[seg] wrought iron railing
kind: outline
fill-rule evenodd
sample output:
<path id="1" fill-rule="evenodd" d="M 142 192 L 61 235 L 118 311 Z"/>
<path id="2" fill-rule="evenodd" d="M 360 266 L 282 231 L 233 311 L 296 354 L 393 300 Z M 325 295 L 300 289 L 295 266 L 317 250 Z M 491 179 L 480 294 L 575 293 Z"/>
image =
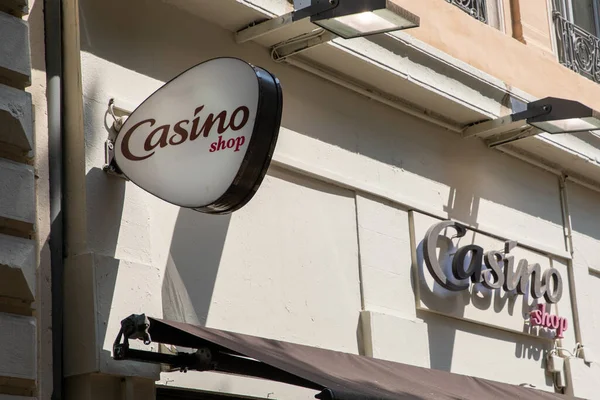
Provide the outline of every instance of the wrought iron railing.
<path id="1" fill-rule="evenodd" d="M 478 20 L 482 22 L 487 24 L 488 20 L 487 15 L 487 11 L 486 0 L 446 0 L 450 3 L 455 5 Z"/>
<path id="2" fill-rule="evenodd" d="M 553 12 L 554 23 L 556 31 L 557 43 L 559 60 L 563 65 L 580 74 L 596 82 L 600 83 L 600 38 L 599 38 L 574 24 L 563 17 L 560 12 Z"/>

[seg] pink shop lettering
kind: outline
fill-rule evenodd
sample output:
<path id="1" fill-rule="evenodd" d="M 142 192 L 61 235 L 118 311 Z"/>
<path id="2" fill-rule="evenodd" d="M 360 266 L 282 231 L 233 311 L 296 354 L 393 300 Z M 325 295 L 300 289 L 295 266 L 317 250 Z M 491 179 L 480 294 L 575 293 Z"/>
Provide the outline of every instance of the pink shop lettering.
<path id="1" fill-rule="evenodd" d="M 235 149 L 232 151 L 237 152 L 240 148 L 245 142 L 245 136 L 240 136 L 236 138 L 231 138 L 225 141 L 220 135 L 216 142 L 211 143 L 209 152 L 213 152 L 228 149 Z"/>
<path id="2" fill-rule="evenodd" d="M 546 304 L 537 304 L 537 310 L 532 311 L 530 314 L 530 321 L 532 326 L 538 326 L 556 330 L 556 338 L 563 339 L 563 334 L 568 328 L 568 320 L 564 317 L 560 317 L 556 315 L 550 315 L 546 310 Z"/>

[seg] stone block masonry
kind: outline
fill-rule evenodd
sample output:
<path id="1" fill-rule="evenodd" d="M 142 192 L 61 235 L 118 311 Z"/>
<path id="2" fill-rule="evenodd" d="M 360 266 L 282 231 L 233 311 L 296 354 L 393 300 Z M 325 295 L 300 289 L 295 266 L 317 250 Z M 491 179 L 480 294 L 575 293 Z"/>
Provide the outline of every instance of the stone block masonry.
<path id="1" fill-rule="evenodd" d="M 31 84 L 31 66 L 29 26 L 22 16 L 28 13 L 28 0 L 0 0 L 0 296 L 0 400 L 26 400 L 37 396 L 37 376 L 38 344 L 35 312 L 37 296 L 36 272 L 37 266 L 35 178 L 35 171 L 31 165 L 34 154 L 34 142 L 32 96 L 24 90 Z"/>

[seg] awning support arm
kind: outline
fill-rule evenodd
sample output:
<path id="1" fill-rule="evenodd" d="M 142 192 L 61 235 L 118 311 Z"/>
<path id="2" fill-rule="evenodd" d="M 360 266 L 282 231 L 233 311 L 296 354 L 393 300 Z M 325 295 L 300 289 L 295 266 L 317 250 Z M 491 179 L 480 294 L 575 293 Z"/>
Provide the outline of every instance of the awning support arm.
<path id="1" fill-rule="evenodd" d="M 126 360 L 158 364 L 166 364 L 183 372 L 190 370 L 203 371 L 211 371 L 275 381 L 316 390 L 323 390 L 324 387 L 256 360 L 226 353 L 214 347 L 207 346 L 199 347 L 195 353 L 185 353 L 169 354 L 132 349 L 129 346 L 129 339 L 142 339 L 147 346 L 152 342 L 149 331 L 150 321 L 144 314 L 139 315 L 132 315 L 121 322 L 121 327 L 113 346 L 113 359 L 121 361 Z"/>

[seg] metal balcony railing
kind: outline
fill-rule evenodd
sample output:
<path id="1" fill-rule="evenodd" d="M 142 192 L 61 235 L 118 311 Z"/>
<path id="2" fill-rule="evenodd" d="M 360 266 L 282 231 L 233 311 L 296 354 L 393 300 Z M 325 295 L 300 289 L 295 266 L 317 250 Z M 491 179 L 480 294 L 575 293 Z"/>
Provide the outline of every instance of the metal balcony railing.
<path id="1" fill-rule="evenodd" d="M 478 20 L 484 23 L 488 23 L 487 11 L 486 0 L 446 0 L 450 3 L 455 5 L 462 10 Z"/>
<path id="2" fill-rule="evenodd" d="M 553 16 L 556 33 L 559 60 L 563 65 L 580 74 L 596 82 L 600 83 L 600 39 L 592 34 L 574 24 L 563 17 L 560 12 L 554 12 Z"/>

